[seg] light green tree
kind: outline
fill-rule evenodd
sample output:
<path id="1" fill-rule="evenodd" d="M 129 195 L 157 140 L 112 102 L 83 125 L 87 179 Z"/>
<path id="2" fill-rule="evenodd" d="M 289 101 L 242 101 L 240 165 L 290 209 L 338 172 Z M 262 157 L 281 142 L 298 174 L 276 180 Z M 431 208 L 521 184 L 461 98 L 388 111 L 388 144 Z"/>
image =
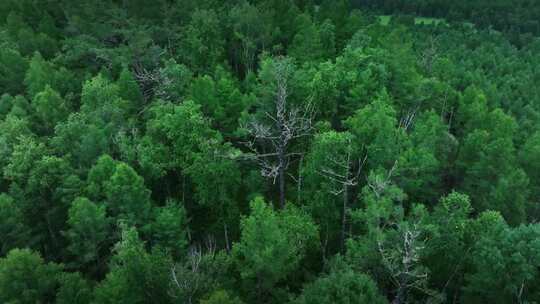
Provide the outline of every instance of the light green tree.
<path id="1" fill-rule="evenodd" d="M 154 251 L 150 253 L 146 251 L 144 243 L 140 240 L 136 229 L 122 226 L 122 237 L 115 247 L 115 254 L 112 258 L 110 264 L 110 271 L 102 282 L 94 289 L 94 295 L 96 303 L 146 303 L 150 302 L 169 303 L 173 303 L 168 293 L 170 276 L 170 266 L 172 263 L 169 257 L 159 250 Z"/>
<path id="2" fill-rule="evenodd" d="M 309 249 L 318 240 L 318 232 L 316 226 L 309 217 L 295 207 L 291 206 L 278 213 L 261 198 L 259 197 L 250 202 L 251 212 L 249 216 L 242 219 L 241 224 L 241 237 L 239 242 L 234 244 L 233 254 L 242 279 L 247 281 L 257 290 L 256 294 L 259 298 L 268 296 L 276 284 L 284 279 L 297 269 Z"/>
<path id="3" fill-rule="evenodd" d="M 32 105 L 34 109 L 42 124 L 48 132 L 51 132 L 58 123 L 65 120 L 68 116 L 70 110 L 68 106 L 62 97 L 48 85 L 47 85 L 44 90 L 37 94 L 35 96 L 32 101 Z"/>

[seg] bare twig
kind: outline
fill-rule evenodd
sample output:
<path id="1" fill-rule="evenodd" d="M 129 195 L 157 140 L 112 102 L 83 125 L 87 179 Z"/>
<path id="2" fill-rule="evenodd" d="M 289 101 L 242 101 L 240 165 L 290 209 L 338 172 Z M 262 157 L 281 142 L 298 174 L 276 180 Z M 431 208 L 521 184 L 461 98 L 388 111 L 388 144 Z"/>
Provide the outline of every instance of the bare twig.
<path id="1" fill-rule="evenodd" d="M 284 208 L 285 200 L 285 177 L 291 156 L 298 153 L 289 153 L 289 147 L 292 141 L 311 134 L 312 128 L 313 109 L 309 101 L 303 109 L 288 106 L 289 86 L 289 79 L 292 72 L 292 66 L 289 60 L 283 57 L 279 57 L 274 60 L 274 82 L 276 86 L 272 112 L 267 111 L 263 112 L 265 120 L 261 119 L 253 119 L 242 127 L 249 133 L 252 140 L 245 142 L 245 146 L 253 153 L 248 155 L 260 166 L 262 176 L 273 180 L 274 183 L 279 182 L 280 206 Z M 268 154 L 263 150 L 269 148 L 273 151 Z"/>

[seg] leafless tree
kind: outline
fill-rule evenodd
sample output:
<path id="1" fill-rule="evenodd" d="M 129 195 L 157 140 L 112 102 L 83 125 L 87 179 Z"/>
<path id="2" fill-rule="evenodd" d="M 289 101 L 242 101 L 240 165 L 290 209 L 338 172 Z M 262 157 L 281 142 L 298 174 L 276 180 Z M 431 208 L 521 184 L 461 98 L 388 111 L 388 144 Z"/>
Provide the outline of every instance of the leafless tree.
<path id="1" fill-rule="evenodd" d="M 352 152 L 352 143 L 349 137 L 345 155 L 327 155 L 326 160 L 326 165 L 319 169 L 318 173 L 332 182 L 337 186 L 330 192 L 335 196 L 342 195 L 342 207 L 341 230 L 341 238 L 340 236 L 341 249 L 343 250 L 346 237 L 347 225 L 347 219 L 348 207 L 350 199 L 350 187 L 358 186 L 358 182 L 361 171 L 367 159 L 367 154 L 362 160 L 353 158 Z"/>
<path id="2" fill-rule="evenodd" d="M 399 124 L 399 129 L 404 130 L 402 131 L 407 132 L 413 124 L 415 118 L 418 111 L 420 107 L 420 104 L 415 107 L 415 108 L 410 110 L 401 117 Z"/>
<path id="3" fill-rule="evenodd" d="M 171 267 L 171 277 L 173 289 L 171 291 L 171 296 L 177 298 L 181 298 L 187 303 L 191 304 L 199 293 L 210 284 L 212 280 L 211 273 L 208 273 L 208 259 L 212 259 L 216 252 L 216 246 L 214 238 L 208 238 L 206 242 L 206 252 L 204 252 L 201 246 L 196 245 L 191 247 L 184 262 L 180 264 L 176 264 Z"/>
<path id="4" fill-rule="evenodd" d="M 145 99 L 145 100 L 149 100 L 155 96 L 156 97 L 167 99 L 166 92 L 162 89 L 168 86 L 173 82 L 164 72 L 163 68 L 159 68 L 147 69 L 143 65 L 139 63 L 135 63 L 133 66 L 134 75 L 136 80 L 137 81 Z"/>
<path id="5" fill-rule="evenodd" d="M 412 227 L 408 227 L 399 232 L 402 240 L 402 244 L 396 248 L 392 248 L 383 242 L 379 240 L 378 245 L 379 252 L 382 258 L 383 264 L 389 273 L 392 281 L 396 285 L 397 289 L 396 295 L 392 303 L 397 304 L 407 303 L 407 296 L 412 288 L 422 289 L 427 279 L 428 273 L 419 265 L 420 253 L 424 248 L 424 243 L 421 237 L 421 232 L 416 225 L 412 225 Z"/>
<path id="6" fill-rule="evenodd" d="M 425 68 L 429 75 L 430 74 L 431 74 L 433 69 L 433 65 L 438 58 L 439 56 L 439 42 L 437 38 L 432 36 L 428 39 L 426 47 L 421 51 L 420 56 L 419 55 L 421 65 Z"/>
<path id="7" fill-rule="evenodd" d="M 378 240 L 378 249 L 382 259 L 383 265 L 388 272 L 392 282 L 397 288 L 396 295 L 392 302 L 394 304 L 399 304 L 408 303 L 408 296 L 412 289 L 430 296 L 430 303 L 434 303 L 442 301 L 440 295 L 427 287 L 428 277 L 428 272 L 426 268 L 422 266 L 420 260 L 427 241 L 421 227 L 417 223 L 392 225 L 390 226 L 397 226 L 397 231 L 400 242 L 396 242 L 392 240 L 385 241 L 381 239 Z"/>
<path id="8" fill-rule="evenodd" d="M 427 287 L 428 280 L 428 271 L 421 263 L 422 254 L 428 239 L 421 223 L 403 221 L 402 215 L 397 217 L 390 216 L 380 220 L 373 228 L 374 235 L 377 247 L 383 266 L 391 281 L 396 287 L 396 294 L 392 304 L 401 304 L 408 303 L 408 299 L 409 293 L 413 290 L 426 294 L 430 297 L 429 303 L 436 303 L 441 301 L 440 295 Z M 386 174 L 379 174 L 368 179 L 367 186 L 377 199 L 381 199 L 393 192 L 392 178 L 398 167 L 397 159 Z M 396 192 L 393 198 L 399 200 L 401 195 Z"/>
<path id="9" fill-rule="evenodd" d="M 377 198 L 380 198 L 387 188 L 392 183 L 391 179 L 398 165 L 398 160 L 395 160 L 395 161 L 392 167 L 388 172 L 386 176 L 382 176 L 377 175 L 374 179 L 369 181 L 367 185 L 373 192 Z"/>
<path id="10" fill-rule="evenodd" d="M 312 124 L 313 110 L 309 102 L 304 108 L 290 106 L 288 102 L 289 93 L 289 83 L 292 72 L 293 66 L 289 58 L 283 57 L 278 57 L 273 60 L 275 92 L 273 92 L 273 100 L 272 109 L 263 113 L 263 117 L 253 118 L 243 127 L 249 134 L 252 139 L 245 143 L 250 152 L 247 156 L 257 162 L 261 169 L 261 173 L 264 177 L 271 178 L 274 183 L 278 182 L 279 186 L 279 204 L 282 209 L 285 205 L 285 183 L 286 171 L 289 165 L 292 156 L 302 154 L 289 151 L 290 146 L 293 141 L 299 138 L 304 137 L 310 134 L 312 129 Z M 264 152 L 264 148 L 269 148 L 271 152 Z"/>

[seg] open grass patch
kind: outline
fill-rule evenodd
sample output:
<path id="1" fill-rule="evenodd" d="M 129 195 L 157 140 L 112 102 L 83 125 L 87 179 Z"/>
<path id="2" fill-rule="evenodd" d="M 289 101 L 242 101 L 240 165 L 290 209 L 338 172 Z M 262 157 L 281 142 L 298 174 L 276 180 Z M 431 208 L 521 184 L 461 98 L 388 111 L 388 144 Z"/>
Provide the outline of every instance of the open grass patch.
<path id="1" fill-rule="evenodd" d="M 432 25 L 447 24 L 446 20 L 443 18 L 418 17 L 415 17 L 415 24 L 418 25 Z M 378 16 L 380 24 L 385 26 L 390 24 L 391 21 L 393 17 L 392 15 L 380 15 Z"/>

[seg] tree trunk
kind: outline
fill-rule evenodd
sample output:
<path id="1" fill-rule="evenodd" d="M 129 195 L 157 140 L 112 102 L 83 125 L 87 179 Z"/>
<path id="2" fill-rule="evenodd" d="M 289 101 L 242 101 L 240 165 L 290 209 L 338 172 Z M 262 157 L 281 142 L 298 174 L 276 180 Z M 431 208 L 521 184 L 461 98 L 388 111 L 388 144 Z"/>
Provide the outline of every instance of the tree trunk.
<path id="1" fill-rule="evenodd" d="M 186 202 L 185 194 L 186 190 L 186 178 L 184 174 L 182 174 L 182 203 L 185 204 Z"/>
<path id="2" fill-rule="evenodd" d="M 285 206 L 285 171 L 283 167 L 281 166 L 280 165 L 279 172 L 279 201 L 280 207 L 282 210 Z"/>
<path id="3" fill-rule="evenodd" d="M 348 186 L 347 184 L 343 184 L 343 204 L 342 217 L 341 238 L 341 251 L 343 252 L 344 250 L 346 234 L 347 211 L 348 205 Z"/>
<path id="4" fill-rule="evenodd" d="M 304 157 L 303 154 L 300 158 L 298 170 L 298 175 L 297 194 L 297 203 L 300 204 L 301 202 L 302 181 L 302 175 L 303 157 Z"/>
<path id="5" fill-rule="evenodd" d="M 404 288 L 400 286 L 398 289 L 396 296 L 392 302 L 392 304 L 400 304 L 405 303 L 405 288 Z"/>
<path id="6" fill-rule="evenodd" d="M 284 141 L 282 139 L 282 143 L 279 148 L 278 149 L 278 172 L 279 194 L 279 206 L 282 210 L 285 206 L 285 177 L 286 155 L 285 144 L 283 144 Z"/>
<path id="7" fill-rule="evenodd" d="M 226 249 L 229 254 L 230 251 L 230 245 L 228 233 L 228 227 L 225 221 L 223 222 L 224 230 L 224 235 L 225 239 Z"/>
<path id="8" fill-rule="evenodd" d="M 46 222 L 48 231 L 50 236 L 52 245 L 53 245 L 53 249 L 52 251 L 56 250 L 57 247 L 58 249 L 58 242 L 56 236 L 56 234 L 52 228 L 51 225 L 49 214 L 46 214 L 45 217 Z M 50 254 L 48 251 L 47 254 Z"/>

